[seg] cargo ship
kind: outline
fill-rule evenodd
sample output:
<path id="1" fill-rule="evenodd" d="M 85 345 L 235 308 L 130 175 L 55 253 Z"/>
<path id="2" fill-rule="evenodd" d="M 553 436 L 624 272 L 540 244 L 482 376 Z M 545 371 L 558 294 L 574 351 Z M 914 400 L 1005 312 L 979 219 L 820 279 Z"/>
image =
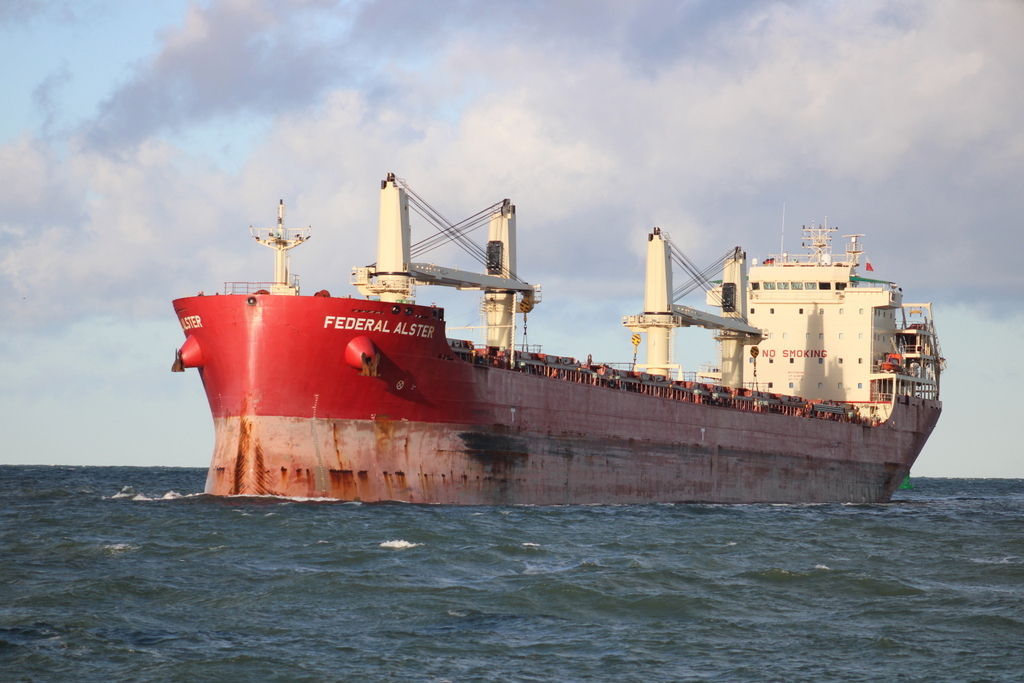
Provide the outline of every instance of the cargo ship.
<path id="1" fill-rule="evenodd" d="M 208 494 L 327 498 L 351 501 L 485 505 L 624 504 L 658 502 L 748 503 L 886 502 L 905 479 L 940 416 L 939 381 L 944 365 L 929 304 L 907 304 L 898 285 L 872 276 L 858 235 L 849 235 L 842 254 L 833 253 L 830 226 L 805 227 L 806 254 L 778 254 L 749 262 L 739 247 L 722 258 L 721 279 L 709 280 L 658 227 L 649 232 L 643 311 L 621 321 L 633 333 L 634 363 L 613 364 L 556 355 L 517 343 L 517 327 L 540 301 L 540 288 L 518 277 L 515 206 L 507 199 L 457 224 L 450 223 L 392 173 L 381 183 L 377 262 L 351 271 L 355 295 L 300 294 L 298 278 L 290 273 L 288 252 L 309 239 L 309 229 L 286 230 L 282 201 L 275 228 L 250 229 L 257 242 L 274 250 L 274 281 L 226 283 L 223 293 L 180 298 L 172 302 L 186 338 L 175 354 L 174 371 L 198 368 L 215 425 L 215 445 L 205 489 Z M 481 341 L 449 337 L 443 308 L 416 302 L 416 288 L 430 284 L 482 292 Z M 719 343 L 721 359 L 698 375 L 672 362 L 672 331 L 686 326 L 706 327 Z M 454 241 L 479 258 L 482 272 L 471 272 L 412 260 L 443 239 Z M 673 286 L 674 264 L 691 271 L 715 313 L 676 304 L 689 285 Z M 412 244 L 410 211 L 434 225 L 438 234 Z M 470 230 L 488 224 L 485 247 L 468 240 Z M 645 362 L 635 363 L 642 342 Z"/>

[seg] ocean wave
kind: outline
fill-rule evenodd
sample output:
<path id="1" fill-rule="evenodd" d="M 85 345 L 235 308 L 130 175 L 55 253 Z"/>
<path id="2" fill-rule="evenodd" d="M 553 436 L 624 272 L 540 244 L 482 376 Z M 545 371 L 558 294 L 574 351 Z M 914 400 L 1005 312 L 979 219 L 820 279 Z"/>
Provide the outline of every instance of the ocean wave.
<path id="1" fill-rule="evenodd" d="M 521 507 L 381 505 L 276 498 L 176 497 L 176 492 L 201 490 L 205 471 L 132 468 L 10 468 L 3 469 L 6 523 L 0 525 L 5 623 L 0 624 L 0 660 L 5 679 L 74 678 L 83 682 L 121 680 L 261 680 L 274 675 L 306 680 L 451 680 L 782 681 L 969 680 L 1018 681 L 1023 666 L 1021 601 L 1024 505 L 998 486 L 969 482 L 915 482 L 918 504 L 893 506 L 696 506 L 676 505 Z M 995 486 L 991 495 L 976 502 L 956 500 L 956 493 L 983 494 Z"/>
<path id="2" fill-rule="evenodd" d="M 119 555 L 130 551 L 139 549 L 139 546 L 128 543 L 115 543 L 111 544 L 106 544 L 102 546 L 102 549 L 112 555 Z"/>
<path id="3" fill-rule="evenodd" d="M 133 486 L 125 486 L 117 493 L 108 497 L 104 496 L 103 499 L 107 500 L 128 499 L 142 502 L 174 500 L 188 498 L 193 498 L 204 495 L 203 493 L 181 494 L 176 491 L 170 490 L 161 495 L 151 496 L 138 491 Z"/>

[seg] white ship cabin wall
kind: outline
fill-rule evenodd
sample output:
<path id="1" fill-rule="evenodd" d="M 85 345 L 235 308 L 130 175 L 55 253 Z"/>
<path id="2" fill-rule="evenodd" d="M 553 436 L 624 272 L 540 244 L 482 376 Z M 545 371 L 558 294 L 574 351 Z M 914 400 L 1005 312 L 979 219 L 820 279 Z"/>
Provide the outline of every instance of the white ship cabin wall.
<path id="1" fill-rule="evenodd" d="M 898 288 L 888 283 L 859 281 L 854 278 L 852 265 L 847 263 L 829 265 L 785 264 L 751 267 L 749 275 L 748 322 L 766 332 L 757 361 L 757 384 L 775 393 L 791 394 L 818 399 L 853 402 L 872 402 L 871 375 L 887 354 L 893 352 L 897 317 L 902 305 L 902 295 Z M 744 383 L 754 382 L 753 359 L 749 359 L 744 374 Z"/>

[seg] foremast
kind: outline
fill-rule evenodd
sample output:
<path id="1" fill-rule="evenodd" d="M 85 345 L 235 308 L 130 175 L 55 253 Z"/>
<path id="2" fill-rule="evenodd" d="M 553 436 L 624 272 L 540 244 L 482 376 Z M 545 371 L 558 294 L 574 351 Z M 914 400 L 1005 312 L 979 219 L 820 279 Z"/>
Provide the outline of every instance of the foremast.
<path id="1" fill-rule="evenodd" d="M 284 227 L 285 205 L 283 199 L 279 201 L 277 224 L 275 228 L 263 229 L 250 227 L 251 234 L 259 243 L 274 250 L 274 282 L 269 284 L 271 294 L 280 295 L 299 295 L 298 277 L 290 274 L 288 251 L 302 244 L 310 238 L 310 228 L 306 228 L 291 235 L 287 233 Z"/>

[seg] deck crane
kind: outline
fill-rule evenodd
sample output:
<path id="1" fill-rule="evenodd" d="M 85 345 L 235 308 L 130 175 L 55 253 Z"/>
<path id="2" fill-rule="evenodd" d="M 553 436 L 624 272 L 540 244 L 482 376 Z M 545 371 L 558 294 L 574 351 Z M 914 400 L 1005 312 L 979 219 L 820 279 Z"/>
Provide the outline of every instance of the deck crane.
<path id="1" fill-rule="evenodd" d="M 516 276 L 516 239 L 515 206 L 507 199 L 493 206 L 489 212 L 489 232 L 486 253 L 473 245 L 481 254 L 487 273 L 476 273 L 425 263 L 412 262 L 410 239 L 410 194 L 419 199 L 391 172 L 381 184 L 377 262 L 373 265 L 353 269 L 351 281 L 366 296 L 379 296 L 380 300 L 398 303 L 414 303 L 415 285 L 438 285 L 464 290 L 481 290 L 485 291 L 483 308 L 487 314 L 487 345 L 512 351 L 514 339 L 514 317 L 516 310 L 516 296 L 520 297 L 519 310 L 527 314 L 540 300 L 540 286 L 528 284 Z M 464 233 L 469 230 L 450 225 L 427 204 L 419 200 L 416 206 L 422 215 L 439 227 L 443 237 L 465 244 Z"/>
<path id="2" fill-rule="evenodd" d="M 722 343 L 722 385 L 740 388 L 742 381 L 743 346 L 758 344 L 763 337 L 762 331 L 747 324 L 745 318 L 747 292 L 746 255 L 739 246 L 734 249 L 724 259 L 722 287 L 722 317 L 676 304 L 672 282 L 672 254 L 675 249 L 668 235 L 655 227 L 648 237 L 644 310 L 643 314 L 623 317 L 623 324 L 632 331 L 646 335 L 647 364 L 641 365 L 649 374 L 667 377 L 673 366 L 669 362 L 671 335 L 674 328 L 695 326 L 716 330 L 716 339 Z"/>

